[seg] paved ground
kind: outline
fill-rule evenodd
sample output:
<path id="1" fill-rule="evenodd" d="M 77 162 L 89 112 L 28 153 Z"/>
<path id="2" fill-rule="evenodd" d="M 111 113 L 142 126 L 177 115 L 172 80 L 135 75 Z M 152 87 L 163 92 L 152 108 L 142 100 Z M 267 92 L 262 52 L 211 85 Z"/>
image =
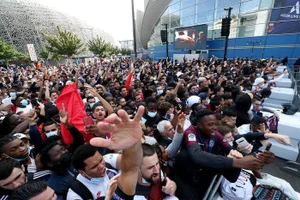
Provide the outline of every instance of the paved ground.
<path id="1" fill-rule="evenodd" d="M 285 165 L 286 160 L 280 158 L 276 158 L 272 164 L 268 165 L 266 165 L 263 169 L 263 171 L 272 175 L 283 179 L 290 183 L 292 187 L 293 187 L 295 191 L 300 192 L 300 173 L 299 176 L 295 176 L 294 174 L 291 174 L 281 170 L 280 168 Z M 297 161 L 299 164 L 300 162 L 300 156 L 299 154 Z"/>

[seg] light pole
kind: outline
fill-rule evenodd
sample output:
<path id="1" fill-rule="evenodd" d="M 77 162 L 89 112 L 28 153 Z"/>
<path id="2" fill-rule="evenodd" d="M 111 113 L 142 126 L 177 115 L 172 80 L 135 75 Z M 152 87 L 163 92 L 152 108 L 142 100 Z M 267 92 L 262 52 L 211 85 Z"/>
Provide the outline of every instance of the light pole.
<path id="1" fill-rule="evenodd" d="M 134 4 L 134 0 L 131 0 L 132 12 L 132 17 L 133 33 L 133 45 L 135 58 L 137 58 L 137 54 L 136 43 L 136 34 L 135 19 L 135 15 Z"/>
<path id="2" fill-rule="evenodd" d="M 231 14 L 231 10 L 234 8 L 230 7 L 226 9 L 225 7 L 224 10 L 228 12 L 227 15 L 228 13 L 227 17 L 229 20 L 229 24 L 226 24 L 226 29 L 227 27 L 228 31 L 226 34 L 225 42 L 224 53 L 224 58 L 222 59 L 227 60 L 227 53 L 228 43 L 228 39 L 230 32 L 230 28 Z"/>
<path id="3" fill-rule="evenodd" d="M 261 41 L 249 41 L 248 40 L 247 45 L 252 44 L 251 56 L 250 59 L 252 59 L 254 48 L 255 44 L 261 44 Z"/>

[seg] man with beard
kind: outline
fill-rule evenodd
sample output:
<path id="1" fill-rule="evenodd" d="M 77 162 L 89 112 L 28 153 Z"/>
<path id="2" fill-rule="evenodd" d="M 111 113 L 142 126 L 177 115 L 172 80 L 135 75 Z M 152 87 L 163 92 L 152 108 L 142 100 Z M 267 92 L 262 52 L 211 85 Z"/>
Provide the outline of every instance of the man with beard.
<path id="1" fill-rule="evenodd" d="M 177 187 L 175 182 L 171 180 L 162 173 L 158 156 L 154 148 L 150 144 L 143 143 L 142 146 L 143 156 L 142 165 L 140 166 L 139 173 L 137 179 L 137 183 L 136 187 L 135 198 L 142 200 L 151 199 L 159 200 L 166 199 L 172 199 L 176 200 L 178 198 L 174 196 L 176 191 Z M 122 155 L 118 154 L 108 154 L 104 156 L 106 163 L 117 169 L 121 169 L 121 163 Z"/>
<path id="2" fill-rule="evenodd" d="M 64 199 L 67 193 L 67 192 L 69 185 L 73 179 L 75 174 L 75 171 L 71 163 L 71 154 L 68 149 L 67 150 L 59 141 L 55 140 L 50 143 L 49 143 L 44 147 L 40 153 L 40 161 L 44 167 L 46 169 L 50 169 L 53 173 L 47 182 L 48 186 L 52 188 L 55 192 L 59 199 Z"/>
<path id="3" fill-rule="evenodd" d="M 235 182 L 239 176 L 241 168 L 252 170 L 262 169 L 265 163 L 269 163 L 273 161 L 275 155 L 268 151 L 264 151 L 255 157 L 251 155 L 240 158 L 234 149 L 232 149 L 220 133 L 216 131 L 216 117 L 213 111 L 206 110 L 202 110 L 197 113 L 195 126 L 191 125 L 184 133 L 184 139 L 183 146 L 175 161 L 176 165 L 175 179 L 178 186 L 178 190 L 176 194 L 181 199 L 187 199 L 191 200 L 198 199 L 202 199 L 212 180 L 216 174 L 222 174 L 225 178 L 231 182 Z M 222 156 L 225 154 L 231 156 L 229 157 Z"/>

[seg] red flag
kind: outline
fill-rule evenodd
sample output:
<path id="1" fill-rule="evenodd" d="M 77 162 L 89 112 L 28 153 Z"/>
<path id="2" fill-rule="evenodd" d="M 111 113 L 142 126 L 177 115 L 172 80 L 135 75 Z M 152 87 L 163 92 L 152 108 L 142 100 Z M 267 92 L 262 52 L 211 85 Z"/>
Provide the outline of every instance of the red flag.
<path id="1" fill-rule="evenodd" d="M 75 126 L 82 134 L 86 142 L 89 142 L 90 139 L 93 138 L 93 135 L 86 134 L 83 120 L 86 116 L 86 114 L 83 102 L 81 97 L 77 89 L 76 84 L 71 84 L 73 85 L 69 85 L 65 86 L 63 90 L 61 95 L 57 98 L 56 103 L 58 110 L 62 110 L 62 104 L 64 104 L 65 108 L 68 113 L 68 118 L 69 122 Z M 70 144 L 74 141 L 73 140 L 72 136 L 64 124 L 61 123 L 61 135 L 64 143 L 66 144 Z"/>

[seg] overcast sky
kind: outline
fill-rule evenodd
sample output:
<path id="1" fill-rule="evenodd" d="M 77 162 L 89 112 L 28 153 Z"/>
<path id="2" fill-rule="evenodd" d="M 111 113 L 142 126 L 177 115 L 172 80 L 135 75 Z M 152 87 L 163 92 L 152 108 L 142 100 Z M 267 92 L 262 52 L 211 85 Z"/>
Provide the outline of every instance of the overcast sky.
<path id="1" fill-rule="evenodd" d="M 93 26 L 103 30 L 107 32 L 113 36 L 117 40 L 128 40 L 133 38 L 132 26 L 131 9 L 131 0 L 67 0 L 34 0 L 37 2 L 48 7 L 58 11 L 75 17 Z M 143 9 L 143 0 L 135 0 L 135 9 L 140 8 L 138 9 Z"/>

